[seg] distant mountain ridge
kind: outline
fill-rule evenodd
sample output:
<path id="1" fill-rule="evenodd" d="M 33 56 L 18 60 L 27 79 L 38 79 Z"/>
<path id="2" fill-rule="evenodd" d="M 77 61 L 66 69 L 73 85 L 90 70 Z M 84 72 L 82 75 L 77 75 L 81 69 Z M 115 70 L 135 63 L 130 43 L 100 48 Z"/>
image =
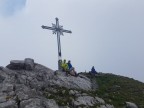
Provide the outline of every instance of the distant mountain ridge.
<path id="1" fill-rule="evenodd" d="M 35 63 L 33 59 L 27 58 L 24 60 L 14 60 L 10 62 L 10 64 L 5 67 L 0 67 L 0 108 L 139 108 L 144 108 L 144 84 L 135 80 L 124 77 L 111 74 L 98 73 L 97 75 L 91 75 L 88 73 L 80 73 L 78 77 L 76 77 L 69 75 L 68 76 L 63 72 L 59 71 L 55 71 L 39 64 Z"/>

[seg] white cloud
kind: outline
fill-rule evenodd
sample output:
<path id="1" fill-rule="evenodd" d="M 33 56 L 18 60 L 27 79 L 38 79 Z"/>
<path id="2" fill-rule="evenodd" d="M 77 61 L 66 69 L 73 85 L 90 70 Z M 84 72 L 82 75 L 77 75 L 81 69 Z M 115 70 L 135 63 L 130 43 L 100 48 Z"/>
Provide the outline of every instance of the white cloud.
<path id="1" fill-rule="evenodd" d="M 55 23 L 55 17 L 59 17 L 60 25 L 64 25 L 64 29 L 72 30 L 72 34 L 64 34 L 64 36 L 61 36 L 62 56 L 63 59 L 71 60 L 73 65 L 78 72 L 89 71 L 94 64 L 97 71 L 104 72 L 108 72 L 122 75 L 132 77 L 139 80 L 144 82 L 144 66 L 143 68 L 144 60 L 144 52 L 143 48 L 144 44 L 143 40 L 144 30 L 144 15 L 142 14 L 144 9 L 143 5 L 144 1 L 140 1 L 130 0 L 127 1 L 123 0 L 85 0 L 81 2 L 77 0 L 29 0 L 26 4 L 25 11 L 12 17 L 6 18 L 0 18 L 0 51 L 1 49 L 0 58 L 0 66 L 6 66 L 11 59 L 23 59 L 27 57 L 33 58 L 36 62 L 47 66 L 52 69 L 57 69 L 57 44 L 56 35 L 53 35 L 51 31 L 42 29 L 41 25 L 51 26 L 51 23 Z M 22 9 L 25 6 L 18 3 L 22 0 L 9 0 L 13 2 L 16 6 L 12 7 L 17 9 L 11 15 Z M 0 0 L 0 12 L 4 7 L 7 0 Z"/>
<path id="2" fill-rule="evenodd" d="M 26 0 L 0 0 L 0 14 L 3 16 L 9 16 L 14 15 L 14 14 L 22 9 L 23 9 L 23 8 L 26 4 Z"/>

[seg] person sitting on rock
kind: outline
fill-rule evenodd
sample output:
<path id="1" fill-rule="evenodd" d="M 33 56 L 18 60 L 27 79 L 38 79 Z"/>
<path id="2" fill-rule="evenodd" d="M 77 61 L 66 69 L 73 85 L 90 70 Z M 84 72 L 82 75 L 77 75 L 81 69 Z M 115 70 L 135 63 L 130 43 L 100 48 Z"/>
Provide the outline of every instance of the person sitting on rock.
<path id="1" fill-rule="evenodd" d="M 68 63 L 67 65 L 65 58 L 61 65 L 62 69 L 62 71 L 67 72 L 68 70 Z"/>
<path id="2" fill-rule="evenodd" d="M 97 71 L 95 70 L 94 65 L 91 69 L 90 73 L 93 74 L 97 74 Z"/>
<path id="3" fill-rule="evenodd" d="M 68 70 L 70 75 L 77 76 L 78 75 L 71 63 L 70 59 L 67 64 L 68 66 Z"/>

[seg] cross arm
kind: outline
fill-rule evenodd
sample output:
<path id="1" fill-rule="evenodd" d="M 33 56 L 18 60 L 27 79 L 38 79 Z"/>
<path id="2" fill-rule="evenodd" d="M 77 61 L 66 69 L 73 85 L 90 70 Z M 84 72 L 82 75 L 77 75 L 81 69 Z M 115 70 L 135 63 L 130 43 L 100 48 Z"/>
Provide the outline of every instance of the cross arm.
<path id="1" fill-rule="evenodd" d="M 44 29 L 55 30 L 53 27 L 50 27 L 42 25 L 41 27 Z"/>
<path id="2" fill-rule="evenodd" d="M 62 32 L 68 33 L 72 33 L 72 31 L 68 30 L 64 30 L 63 28 Z"/>

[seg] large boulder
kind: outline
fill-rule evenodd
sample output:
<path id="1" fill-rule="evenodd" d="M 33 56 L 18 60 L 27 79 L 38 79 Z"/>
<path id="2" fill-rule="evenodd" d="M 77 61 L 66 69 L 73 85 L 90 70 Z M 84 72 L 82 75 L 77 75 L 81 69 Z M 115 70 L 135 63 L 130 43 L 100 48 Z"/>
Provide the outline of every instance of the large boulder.
<path id="1" fill-rule="evenodd" d="M 30 58 L 26 58 L 25 60 L 11 60 L 9 65 L 5 66 L 8 68 L 14 70 L 33 70 L 34 68 L 34 60 Z"/>
<path id="2" fill-rule="evenodd" d="M 131 102 L 126 102 L 126 108 L 138 108 L 136 104 Z"/>
<path id="3" fill-rule="evenodd" d="M 34 60 L 30 58 L 26 58 L 24 62 L 25 62 L 25 69 L 28 70 L 33 70 L 34 68 Z"/>
<path id="4" fill-rule="evenodd" d="M 11 60 L 9 65 L 5 66 L 8 68 L 13 70 L 17 70 L 24 69 L 25 64 L 23 60 Z"/>
<path id="5" fill-rule="evenodd" d="M 89 79 L 86 77 L 82 75 L 81 75 L 77 77 L 71 76 L 72 75 L 67 76 L 66 77 L 65 72 L 58 71 L 56 76 L 54 76 L 50 83 L 53 84 L 63 87 L 65 87 L 69 89 L 77 89 L 88 90 L 92 90 L 92 87 L 90 79 Z"/>
<path id="6" fill-rule="evenodd" d="M 103 99 L 96 97 L 94 97 L 86 95 L 84 96 L 80 96 L 75 99 L 75 101 L 74 99 L 72 103 L 75 108 L 77 108 L 79 106 L 83 105 L 89 107 L 87 106 L 91 106 L 91 107 L 97 104 L 105 104 L 105 101 Z"/>

